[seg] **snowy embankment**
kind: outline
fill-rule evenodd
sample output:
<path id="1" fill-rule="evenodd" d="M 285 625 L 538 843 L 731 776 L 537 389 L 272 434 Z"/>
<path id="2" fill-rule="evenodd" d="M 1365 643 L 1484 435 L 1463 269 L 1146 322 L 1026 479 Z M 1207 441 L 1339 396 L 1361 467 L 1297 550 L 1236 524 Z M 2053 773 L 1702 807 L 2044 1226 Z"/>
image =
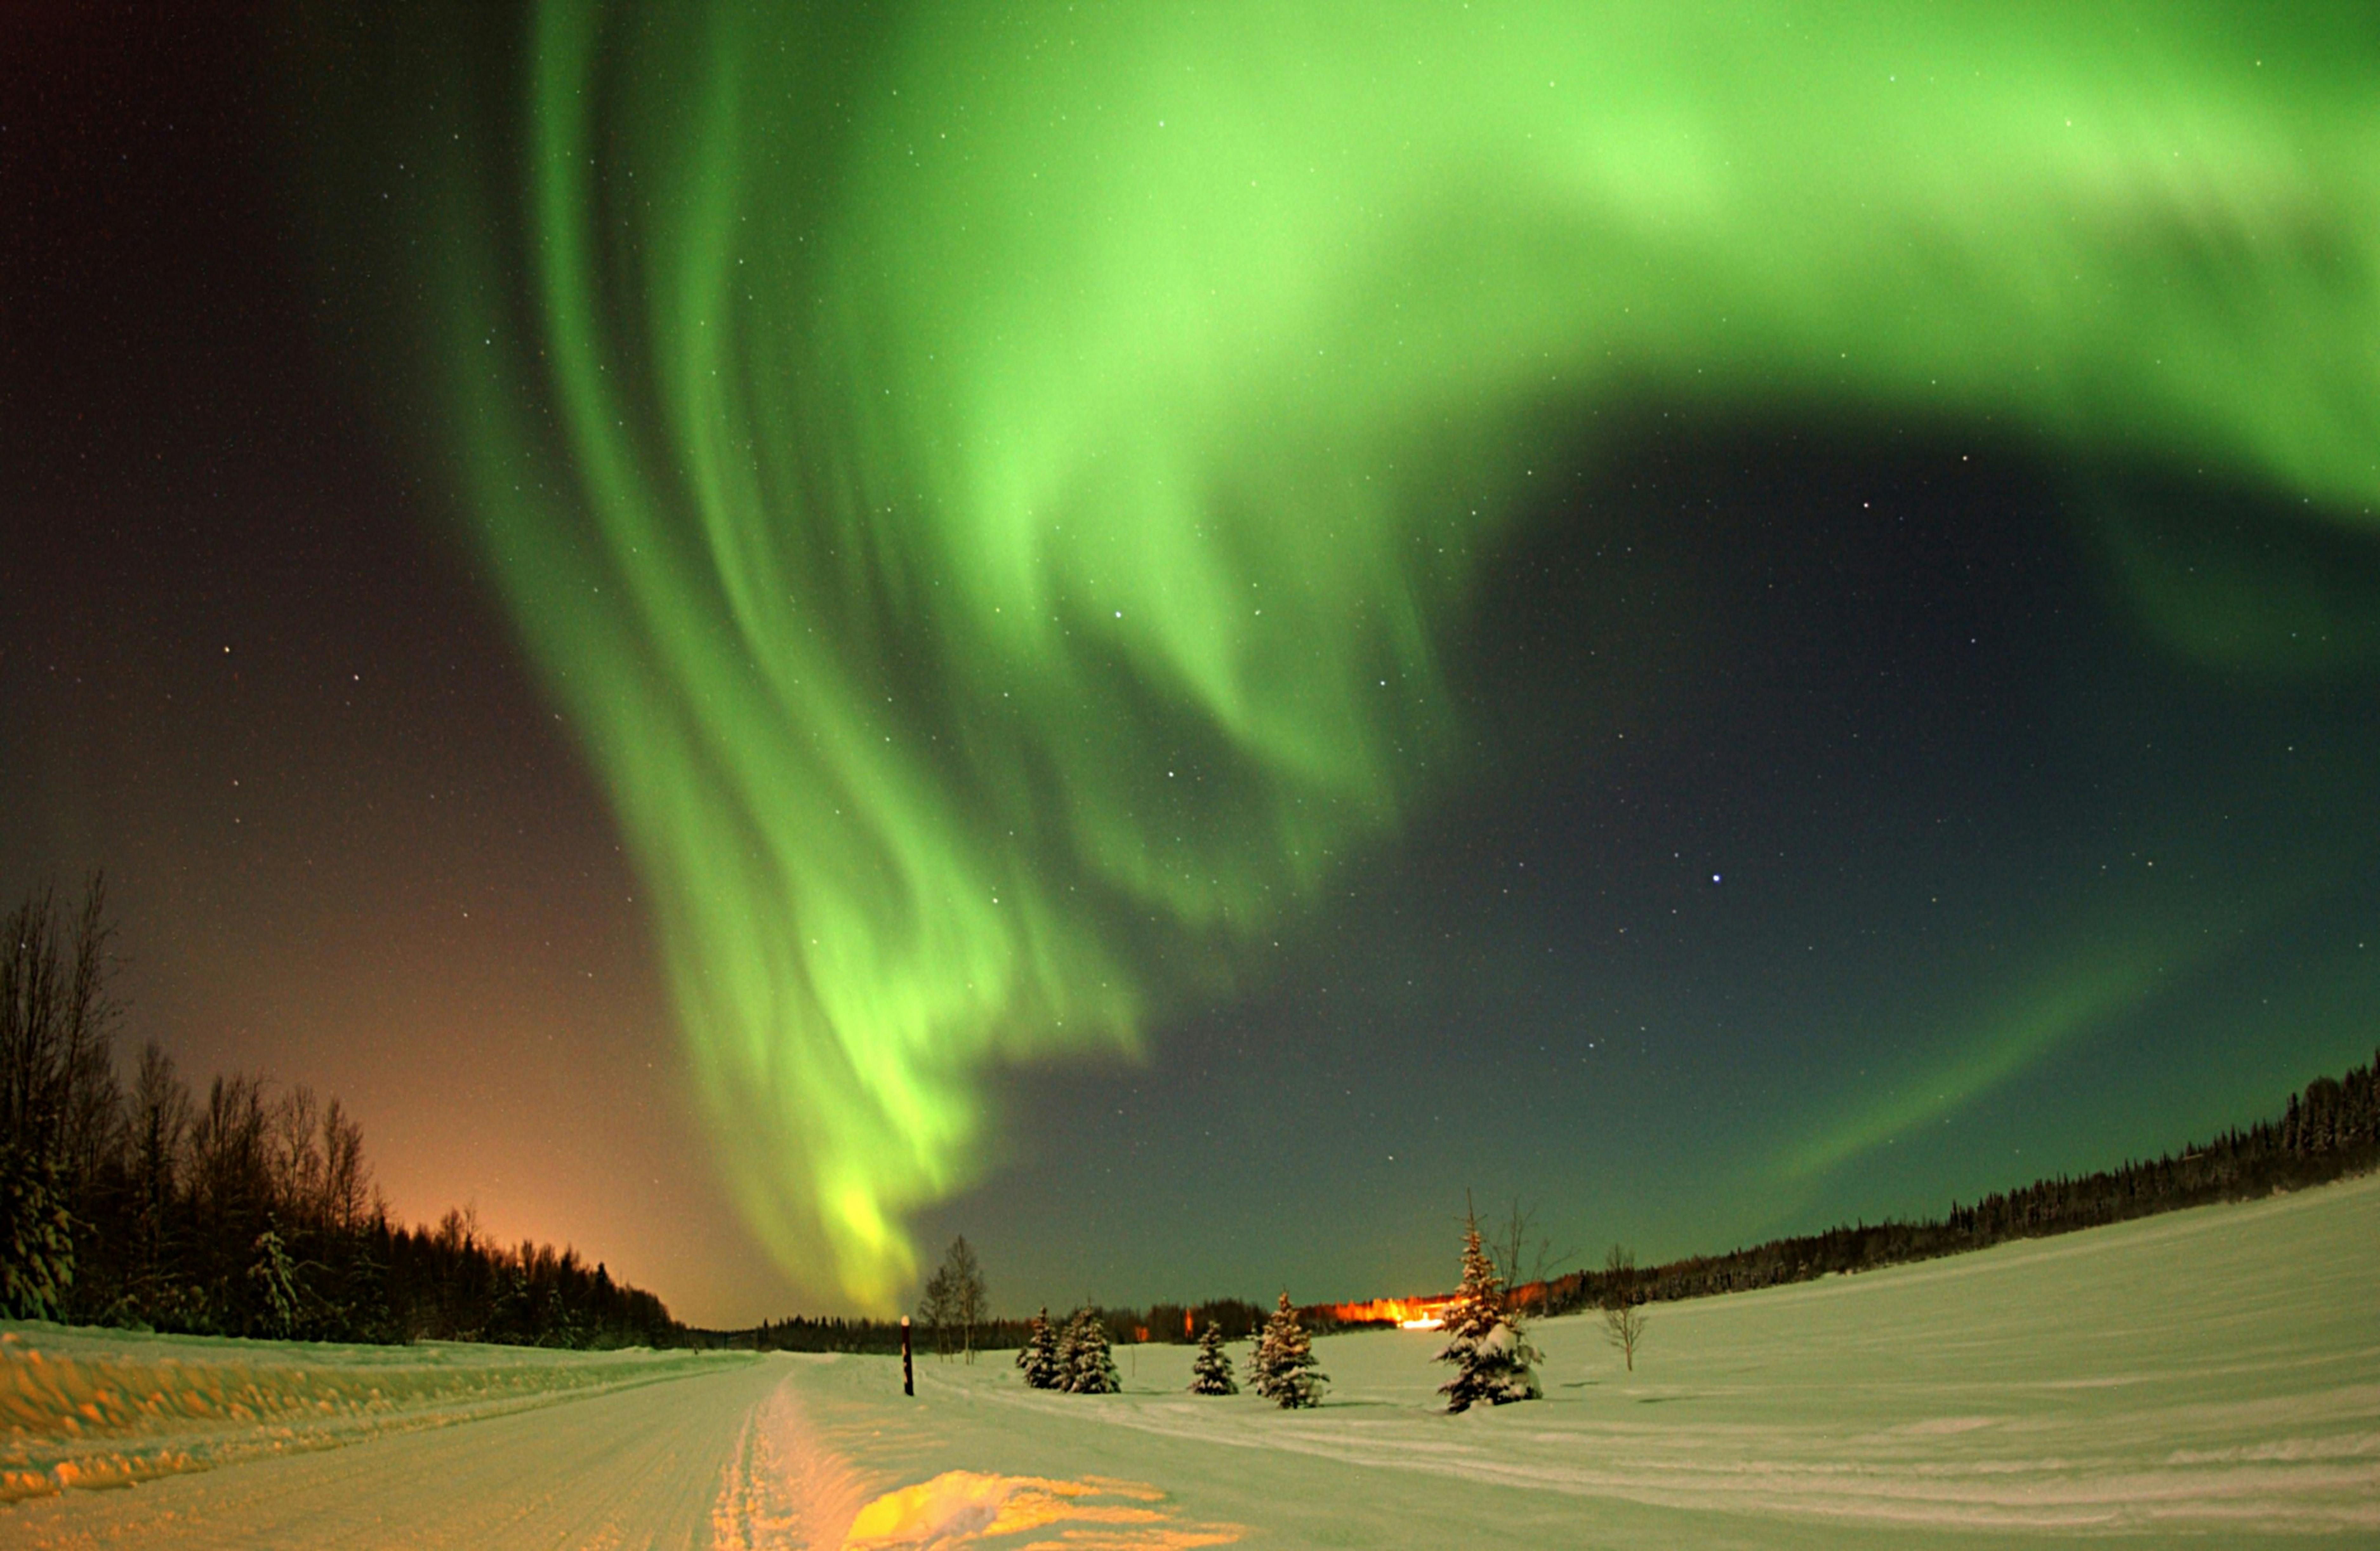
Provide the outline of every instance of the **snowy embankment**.
<path id="1" fill-rule="evenodd" d="M 917 1399 L 901 1397 L 897 1362 L 878 1358 L 543 1354 L 470 1349 L 383 1351 L 117 1338 L 23 1327 L 5 1349 L 12 1384 L 11 1445 L 28 1465 L 91 1437 L 92 1457 L 169 1444 L 221 1469 L 161 1476 L 129 1492 L 69 1492 L 0 1508 L 0 1542 L 32 1545 L 658 1545 L 752 1548 L 1058 1547 L 1079 1551 L 1211 1545 L 2040 1546 L 2125 1538 L 2234 1547 L 2323 1535 L 2333 1545 L 2380 1542 L 2380 1180 L 2366 1179 L 2249 1205 L 2209 1207 L 1912 1266 L 1654 1310 L 1635 1375 L 1624 1373 L 1591 1319 L 1538 1324 L 1547 1400 L 1450 1417 L 1435 1408 L 1434 1335 L 1382 1331 L 1316 1342 L 1333 1387 L 1320 1410 L 1285 1413 L 1250 1397 L 1188 1397 L 1189 1347 L 1119 1348 L 1124 1394 L 1092 1398 L 1026 1390 L 1006 1360 L 919 1363 Z M 134 1423 L 109 1443 L 62 1418 L 99 1424 L 196 1369 L 212 1364 L 222 1388 L 202 1416 Z M 82 1375 L 42 1389 L 18 1381 L 29 1346 Z"/>
<path id="2" fill-rule="evenodd" d="M 683 1375 L 717 1358 L 645 1351 L 593 1354 L 468 1345 L 347 1346 L 150 1336 L 24 1323 L 0 1329 L 0 1502 L 52 1494 L 69 1488 L 118 1486 L 170 1473 L 209 1470 L 273 1454 L 335 1448 L 396 1430 L 449 1425 Z"/>

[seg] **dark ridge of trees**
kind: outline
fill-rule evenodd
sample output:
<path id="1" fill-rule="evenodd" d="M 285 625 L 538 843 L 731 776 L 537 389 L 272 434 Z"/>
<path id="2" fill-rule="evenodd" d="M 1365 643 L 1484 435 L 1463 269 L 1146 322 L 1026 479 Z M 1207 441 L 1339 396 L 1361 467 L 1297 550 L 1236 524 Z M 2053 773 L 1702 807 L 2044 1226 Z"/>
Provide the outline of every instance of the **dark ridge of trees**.
<path id="1" fill-rule="evenodd" d="M 897 1354 L 901 1348 L 901 1327 L 898 1321 L 858 1317 L 797 1315 L 740 1330 L 689 1329 L 687 1338 L 701 1345 L 763 1351 Z M 974 1346 L 977 1351 L 1013 1350 L 1025 1344 L 1029 1321 L 1022 1319 L 983 1320 L 974 1327 Z M 930 1327 L 913 1326 L 913 1339 L 922 1346 L 933 1338 Z"/>
<path id="2" fill-rule="evenodd" d="M 200 1097 L 154 1042 L 144 1048 L 127 1085 L 117 1075 L 112 1039 L 121 1011 L 106 993 L 109 936 L 103 883 L 95 878 L 70 920 L 48 891 L 30 897 L 0 926 L 0 1315 L 175 1332 L 364 1342 L 439 1339 L 571 1347 L 671 1344 L 680 1331 L 657 1296 L 613 1281 L 605 1266 L 533 1242 L 507 1247 L 486 1240 L 470 1211 L 450 1211 L 436 1228 L 397 1226 L 373 1184 L 359 1127 L 335 1097 L 320 1105 L 310 1089 L 237 1073 L 214 1078 Z"/>
<path id="3" fill-rule="evenodd" d="M 1675 1300 L 1736 1291 L 1939 1257 L 2013 1240 L 2054 1235 L 2215 1202 L 2248 1200 L 2370 1171 L 2380 1163 L 2380 1051 L 2372 1061 L 2336 1078 L 2321 1076 L 2288 1099 L 2283 1115 L 2165 1156 L 2078 1177 L 2060 1176 L 1951 1207 L 1944 1218 L 1837 1227 L 1816 1234 L 1779 1239 L 1724 1254 L 1690 1257 L 1650 1268 L 1632 1269 L 1632 1302 Z M 1608 1273 L 1583 1269 L 1520 1291 L 1547 1314 L 1609 1307 Z"/>
<path id="4" fill-rule="evenodd" d="M 898 1353 L 901 1331 L 897 1320 L 795 1316 L 740 1331 L 691 1330 L 686 1337 L 705 1344 L 770 1351 L 828 1352 Z M 1227 1340 L 1243 1340 L 1262 1328 L 1268 1313 L 1257 1304 L 1244 1300 L 1220 1300 L 1194 1305 L 1157 1304 L 1145 1309 L 1099 1307 L 1092 1310 L 1114 1344 L 1157 1343 L 1195 1344 L 1208 1323 L 1218 1325 Z M 1013 1351 L 1024 1347 L 1030 1334 L 1030 1318 L 986 1319 L 975 1326 L 974 1344 L 978 1351 Z M 913 1340 L 929 1339 L 924 1327 L 913 1327 Z"/>
<path id="5" fill-rule="evenodd" d="M 1224 1298 L 1193 1305 L 1160 1303 L 1144 1310 L 1121 1309 L 1108 1312 L 1108 1324 L 1112 1339 L 1126 1342 L 1141 1339 L 1137 1331 L 1147 1329 L 1147 1340 L 1194 1345 L 1210 1321 L 1220 1328 L 1226 1342 L 1251 1339 L 1263 1331 L 1272 1312 L 1257 1302 Z M 1317 1327 L 1309 1318 L 1305 1323 L 1310 1333 Z"/>

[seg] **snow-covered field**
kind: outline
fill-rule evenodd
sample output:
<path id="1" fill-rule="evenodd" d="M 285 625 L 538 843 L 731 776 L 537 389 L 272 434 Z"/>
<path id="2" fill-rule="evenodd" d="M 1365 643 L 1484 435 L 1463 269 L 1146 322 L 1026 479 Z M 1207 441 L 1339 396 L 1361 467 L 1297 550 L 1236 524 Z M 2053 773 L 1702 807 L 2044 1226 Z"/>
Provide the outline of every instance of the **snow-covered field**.
<path id="1" fill-rule="evenodd" d="M 2036 1546 L 2113 1537 L 2234 1546 L 2327 1533 L 2330 1544 L 2380 1545 L 2380 1178 L 2242 1206 L 2215 1207 L 1888 1272 L 1655 1310 L 1636 1375 L 1624 1375 L 1591 1320 L 1540 1323 L 1547 1400 L 1450 1418 L 1434 1410 L 1433 1335 L 1378 1332 L 1316 1343 L 1334 1387 L 1317 1412 L 1185 1396 L 1190 1348 L 1120 1349 L 1126 1394 L 1097 1399 L 1026 1391 L 1005 1361 L 920 1364 L 918 1399 L 904 1400 L 891 1360 L 736 1354 L 565 1355 L 481 1348 L 332 1349 L 11 1327 L 0 1341 L 4 1545 L 1033 1547 L 1069 1551 L 1200 1546 Z"/>

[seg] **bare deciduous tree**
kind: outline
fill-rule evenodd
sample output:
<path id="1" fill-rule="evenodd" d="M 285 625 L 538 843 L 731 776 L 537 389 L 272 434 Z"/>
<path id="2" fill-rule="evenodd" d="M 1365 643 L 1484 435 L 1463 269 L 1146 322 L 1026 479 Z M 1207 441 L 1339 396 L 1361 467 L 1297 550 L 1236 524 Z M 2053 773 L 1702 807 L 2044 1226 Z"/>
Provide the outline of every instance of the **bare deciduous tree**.
<path id="1" fill-rule="evenodd" d="M 949 1332 L 955 1315 L 955 1290 L 947 1263 L 930 1277 L 922 1290 L 917 1313 L 917 1323 L 932 1331 L 937 1356 L 948 1357 Z"/>
<path id="2" fill-rule="evenodd" d="M 0 1140 L 89 1179 L 95 1169 L 84 1168 L 104 1153 L 113 1137 L 119 1097 L 113 1072 L 112 1035 L 122 1010 L 106 990 L 113 931 L 105 920 L 105 881 L 96 873 L 70 926 L 60 921 L 55 893 L 47 890 L 25 900 L 0 927 Z"/>
<path id="3" fill-rule="evenodd" d="M 1645 1301 L 1633 1254 L 1621 1245 L 1613 1244 L 1605 1261 L 1603 1308 L 1607 1338 L 1621 1351 L 1628 1371 L 1633 1373 L 1633 1359 L 1645 1328 Z"/>
<path id="4" fill-rule="evenodd" d="M 344 1112 L 340 1100 L 334 1097 L 330 1101 L 322 1121 L 322 1147 L 324 1176 L 324 1203 L 330 1226 L 341 1231 L 353 1231 L 364 1223 L 371 1212 L 370 1167 L 363 1158 L 361 1127 Z"/>
<path id="5" fill-rule="evenodd" d="M 951 1278 L 952 1314 L 958 1327 L 965 1361 L 971 1363 L 976 1359 L 973 1339 L 977 1328 L 989 1321 L 988 1289 L 978 1257 L 963 1235 L 954 1240 L 946 1255 L 943 1273 Z"/>
<path id="6" fill-rule="evenodd" d="M 164 1230 L 182 1185 L 182 1163 L 193 1117 L 190 1097 L 169 1055 L 152 1039 L 142 1049 L 134 1086 L 128 1129 L 129 1176 L 137 1240 L 137 1273 L 145 1280 L 154 1278 L 164 1249 Z"/>
<path id="7" fill-rule="evenodd" d="M 951 1243 L 942 1264 L 926 1284 L 917 1308 L 917 1322 L 933 1329 L 937 1354 L 948 1358 L 954 1344 L 966 1362 L 974 1362 L 973 1338 L 978 1328 L 989 1321 L 988 1293 L 978 1257 L 963 1235 Z"/>
<path id="8" fill-rule="evenodd" d="M 290 1086 L 271 1109 L 270 1164 L 273 1196 L 291 1223 L 309 1228 L 321 1227 L 328 1217 L 323 1199 L 324 1168 L 319 1138 L 319 1117 L 314 1095 L 309 1086 L 299 1084 Z"/>
<path id="9" fill-rule="evenodd" d="M 237 1072 L 214 1078 L 190 1132 L 189 1186 L 200 1221 L 212 1228 L 261 1218 L 272 1204 L 272 1174 L 262 1078 Z"/>
<path id="10" fill-rule="evenodd" d="M 1483 1244 L 1510 1300 L 1515 1306 L 1535 1302 L 1548 1281 L 1575 1256 L 1575 1251 L 1556 1254 L 1550 1240 L 1536 1230 L 1536 1211 L 1516 1196 L 1512 1200 L 1506 1222 L 1482 1235 Z M 1469 1219 L 1475 1227 L 1478 1220 L 1473 1216 Z"/>

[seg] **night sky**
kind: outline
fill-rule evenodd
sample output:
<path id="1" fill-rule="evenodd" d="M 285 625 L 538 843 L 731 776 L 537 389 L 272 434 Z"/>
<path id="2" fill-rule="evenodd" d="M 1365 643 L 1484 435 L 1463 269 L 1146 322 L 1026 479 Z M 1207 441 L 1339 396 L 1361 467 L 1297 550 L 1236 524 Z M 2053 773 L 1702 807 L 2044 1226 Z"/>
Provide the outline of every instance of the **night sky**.
<path id="1" fill-rule="evenodd" d="M 900 1303 L 953 1232 L 979 1244 L 999 1305 L 1440 1290 L 1464 1198 L 1531 1204 L 1556 1249 L 1664 1258 L 2104 1166 L 2255 1118 L 2380 1038 L 2380 828 L 2371 812 L 2380 684 L 2380 31 L 2357 8 L 2109 7 L 2085 26 L 1680 7 L 1658 25 L 1575 6 L 1366 7 L 1364 27 L 1132 6 L 833 14 L 691 5 L 357 20 L 347 9 L 27 7 L 0 21 L 0 885 L 109 877 L 132 1047 L 156 1037 L 192 1075 L 254 1068 L 345 1098 L 401 1217 L 471 1202 L 492 1232 L 569 1242 L 700 1324 Z"/>

